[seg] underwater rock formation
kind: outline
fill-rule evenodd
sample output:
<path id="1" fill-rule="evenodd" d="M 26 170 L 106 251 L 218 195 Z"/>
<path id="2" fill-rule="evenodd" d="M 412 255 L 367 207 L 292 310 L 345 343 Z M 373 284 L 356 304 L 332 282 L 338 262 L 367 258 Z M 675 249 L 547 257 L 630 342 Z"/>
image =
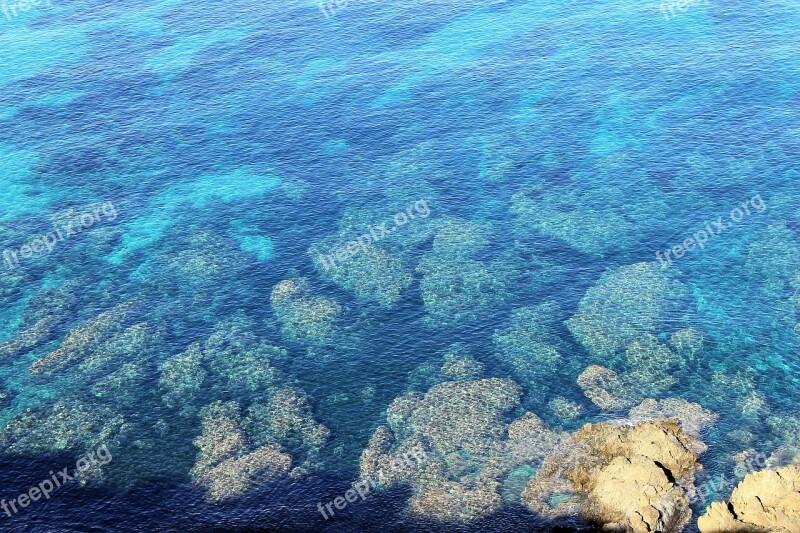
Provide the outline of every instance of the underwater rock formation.
<path id="1" fill-rule="evenodd" d="M 550 411 L 559 418 L 566 421 L 572 420 L 581 416 L 584 410 L 581 405 L 566 398 L 559 396 L 552 399 L 548 404 Z"/>
<path id="2" fill-rule="evenodd" d="M 738 485 L 727 502 L 713 502 L 698 520 L 698 527 L 702 533 L 766 533 L 770 532 L 783 533 L 800 533 L 800 466 L 796 463 L 776 470 L 765 470 L 748 474 Z"/>
<path id="3" fill-rule="evenodd" d="M 672 374 L 684 366 L 686 362 L 666 346 L 658 342 L 657 338 L 650 334 L 643 334 L 628 345 L 624 354 L 624 361 L 626 369 L 625 380 L 631 388 L 645 395 L 661 395 L 678 383 L 678 379 Z"/>
<path id="4" fill-rule="evenodd" d="M 596 285 L 588 290 L 580 301 L 577 314 L 565 322 L 575 338 L 595 356 L 609 356 L 623 349 L 646 333 L 656 333 L 661 325 L 679 306 L 686 293 L 685 288 L 666 273 L 657 264 L 644 262 L 617 268 L 608 269 L 600 278 Z"/>
<path id="5" fill-rule="evenodd" d="M 311 296 L 307 280 L 303 278 L 283 280 L 273 288 L 270 298 L 273 311 L 283 326 L 282 331 L 289 339 L 310 343 L 326 341 L 333 335 L 337 321 L 341 314 L 341 306 L 333 300 Z"/>
<path id="6" fill-rule="evenodd" d="M 316 467 L 320 459 L 321 452 L 330 437 L 330 430 L 314 419 L 312 409 L 307 397 L 294 388 L 282 387 L 273 391 L 265 401 L 252 404 L 248 409 L 248 415 L 243 425 L 255 446 L 277 446 L 291 454 L 294 468 L 289 472 L 292 477 L 297 478 Z"/>
<path id="7" fill-rule="evenodd" d="M 459 381 L 469 381 L 478 379 L 483 376 L 484 369 L 484 365 L 479 362 L 466 352 L 464 348 L 458 345 L 451 348 L 444 356 L 444 362 L 441 370 L 441 374 L 448 378 Z"/>
<path id="8" fill-rule="evenodd" d="M 683 433 L 676 421 L 658 420 L 634 425 L 624 425 L 608 423 L 588 424 L 572 436 L 571 445 L 562 446 L 559 453 L 550 456 L 529 482 L 522 496 L 523 503 L 542 516 L 554 519 L 565 518 L 577 515 L 610 531 L 678 533 L 690 519 L 689 495 L 693 494 L 695 470 L 699 468 L 695 451 L 699 446 L 693 438 Z"/>
<path id="9" fill-rule="evenodd" d="M 321 257 L 325 253 L 329 254 L 336 250 L 346 249 L 347 242 L 337 245 L 315 245 L 308 251 L 312 256 L 317 270 L 324 278 L 349 291 L 360 301 L 375 302 L 384 307 L 390 307 L 399 300 L 402 291 L 410 285 L 413 279 L 411 271 L 405 267 L 402 260 L 376 245 L 370 245 L 365 250 L 358 247 L 350 248 L 352 257 L 329 266 L 322 262 Z"/>
<path id="10" fill-rule="evenodd" d="M 187 402 L 191 405 L 200 391 L 207 374 L 202 364 L 203 354 L 199 343 L 193 343 L 185 352 L 169 358 L 160 365 L 159 387 L 163 393 L 162 399 L 165 405 L 171 408 L 185 407 Z"/>
<path id="11" fill-rule="evenodd" d="M 672 334 L 669 339 L 670 345 L 674 351 L 678 353 L 681 357 L 688 359 L 693 359 L 704 349 L 706 341 L 706 336 L 704 332 L 698 328 L 690 327 L 678 331 Z"/>
<path id="12" fill-rule="evenodd" d="M 505 418 L 519 403 L 521 389 L 509 380 L 493 378 L 468 382 L 447 382 L 434 386 L 426 394 L 410 393 L 395 400 L 387 411 L 388 426 L 379 426 L 361 457 L 361 477 L 365 479 L 379 477 L 381 489 L 399 485 L 410 485 L 413 491 L 408 507 L 412 513 L 439 521 L 469 522 L 483 518 L 500 509 L 504 503 L 500 493 L 502 481 L 514 468 L 524 464 L 537 464 L 559 444 L 561 436 L 549 430 L 539 418 L 529 412 L 509 425 Z M 417 461 L 401 460 L 416 450 Z"/>
<path id="13" fill-rule="evenodd" d="M 511 258 L 501 258 L 476 260 L 478 254 L 487 252 L 493 232 L 488 223 L 478 223 L 465 220 L 452 219 L 441 222 L 434 237 L 432 250 L 424 254 L 417 268 L 422 277 L 420 287 L 428 321 L 438 325 L 452 325 L 476 320 L 485 309 L 507 300 L 515 268 Z"/>
<path id="14" fill-rule="evenodd" d="M 607 368 L 597 365 L 591 365 L 582 372 L 577 379 L 577 383 L 584 393 L 586 397 L 603 410 L 616 410 L 628 408 L 635 403 L 634 394 L 628 389 L 626 385 L 616 372 Z"/>
<path id="15" fill-rule="evenodd" d="M 18 333 L 16 337 L 6 342 L 0 343 L 0 360 L 5 360 L 13 358 L 46 342 L 52 337 L 58 327 L 64 319 L 56 316 L 52 316 L 43 318 L 34 324 Z"/>
<path id="16" fill-rule="evenodd" d="M 31 373 L 48 375 L 65 368 L 93 351 L 102 343 L 107 341 L 109 337 L 121 329 L 123 324 L 130 315 L 135 307 L 135 302 L 125 302 L 88 320 L 82 325 L 72 330 L 67 336 L 59 348 L 33 363 L 30 368 Z"/>
<path id="17" fill-rule="evenodd" d="M 224 403 L 220 401 L 210 405 L 202 411 L 202 435 L 195 440 L 195 444 L 200 450 L 196 463 L 191 472 L 194 482 L 204 488 L 206 497 L 210 501 L 216 502 L 243 495 L 257 483 L 286 474 L 289 470 L 292 460 L 291 456 L 281 452 L 278 446 L 270 445 L 252 449 L 248 445 L 246 435 L 241 429 L 241 418 L 238 404 L 232 401 Z"/>
<path id="18" fill-rule="evenodd" d="M 541 305 L 517 309 L 512 312 L 509 329 L 495 331 L 493 338 L 495 357 L 513 368 L 518 379 L 522 383 L 538 389 L 547 386 L 555 374 L 566 364 L 560 352 L 565 349 L 554 328 L 554 322 L 558 319 L 559 309 L 555 303 L 549 302 Z"/>
<path id="19" fill-rule="evenodd" d="M 516 193 L 511 200 L 511 210 L 515 215 L 515 225 L 519 228 L 518 232 L 524 235 L 530 234 L 532 229 L 546 236 L 561 240 L 574 249 L 593 256 L 599 257 L 621 246 L 626 234 L 632 233 L 633 227 L 628 217 L 622 216 L 609 207 L 608 197 L 609 189 L 604 189 L 602 195 L 596 192 L 579 192 L 577 187 L 552 189 L 552 187 L 536 186 L 528 193 Z"/>
<path id="20" fill-rule="evenodd" d="M 125 421 L 123 417 L 111 409 L 102 405 L 88 404 L 73 397 L 22 411 L 9 421 L 2 434 L 2 448 L 9 453 L 26 454 L 48 454 L 66 451 L 86 452 L 119 436 L 124 429 Z"/>

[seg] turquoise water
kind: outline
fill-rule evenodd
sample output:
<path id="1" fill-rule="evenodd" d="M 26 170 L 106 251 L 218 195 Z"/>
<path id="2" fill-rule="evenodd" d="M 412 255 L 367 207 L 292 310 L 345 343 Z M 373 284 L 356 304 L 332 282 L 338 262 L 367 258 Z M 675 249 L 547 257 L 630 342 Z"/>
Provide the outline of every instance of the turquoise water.
<path id="1" fill-rule="evenodd" d="M 453 353 L 473 358 L 472 378 L 507 377 L 522 387 L 522 406 L 554 428 L 572 432 L 587 422 L 625 417 L 625 412 L 603 412 L 585 397 L 575 380 L 588 365 L 604 365 L 631 379 L 645 396 L 695 401 L 721 418 L 702 435 L 710 450 L 700 457 L 708 476 L 732 471 L 731 456 L 744 450 L 787 453 L 797 445 L 800 252 L 799 122 L 800 12 L 796 3 L 697 2 L 667 20 L 654 2 L 352 1 L 324 12 L 314 2 L 186 1 L 104 3 L 52 0 L 0 19 L 0 230 L 4 250 L 18 253 L 0 269 L 0 342 L 0 375 L 4 392 L 1 497 L 13 498 L 105 442 L 114 457 L 101 473 L 0 520 L 0 529 L 12 531 L 158 530 L 398 531 L 457 528 L 406 514 L 407 487 L 378 494 L 325 521 L 317 510 L 358 480 L 359 457 L 395 398 L 452 379 L 439 370 Z M 204 409 L 218 401 L 239 403 L 245 433 L 273 438 L 286 386 L 307 398 L 295 428 L 278 441 L 300 471 L 251 485 L 241 497 L 211 502 L 196 484 Z M 624 348 L 645 333 L 667 346 L 673 333 L 692 327 L 703 331 L 703 348 L 679 361 L 630 362 Z M 485 521 L 459 525 L 459 529 L 547 530 L 550 526 L 509 497 L 506 507 Z M 92 225 L 24 258 L 22 248 L 89 212 Z M 713 229 L 720 216 L 725 230 L 663 267 L 657 255 Z M 524 466 L 509 476 L 507 493 L 516 494 L 536 469 Z M 565 419 L 551 405 L 558 397 L 580 405 L 580 415 Z M 50 367 L 33 364 L 71 342 L 80 345 Z M 325 425 L 327 435 L 310 438 L 315 424 Z M 269 417 L 247 414 L 266 404 Z"/>

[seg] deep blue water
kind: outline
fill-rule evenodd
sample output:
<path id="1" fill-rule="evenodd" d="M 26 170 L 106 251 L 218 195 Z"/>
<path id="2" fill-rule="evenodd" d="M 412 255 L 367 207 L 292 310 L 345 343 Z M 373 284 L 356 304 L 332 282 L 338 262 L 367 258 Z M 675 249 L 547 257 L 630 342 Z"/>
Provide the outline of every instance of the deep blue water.
<path id="1" fill-rule="evenodd" d="M 434 386 L 445 353 L 456 343 L 484 366 L 483 377 L 508 377 L 524 388 L 523 405 L 554 427 L 572 431 L 587 422 L 622 416 L 602 412 L 583 395 L 575 379 L 590 363 L 627 371 L 619 356 L 592 350 L 565 325 L 604 273 L 655 258 L 720 218 L 731 227 L 664 269 L 683 289 L 656 297 L 674 303 L 650 332 L 663 342 L 682 327 L 702 328 L 707 340 L 701 355 L 672 371 L 676 382 L 656 397 L 685 398 L 721 415 L 703 437 L 710 450 L 700 458 L 708 474 L 730 471 L 730 456 L 748 448 L 767 453 L 797 444 L 798 425 L 800 190 L 797 185 L 800 147 L 800 6 L 795 2 L 699 1 L 667 21 L 654 2 L 353 0 L 326 16 L 313 1 L 43 2 L 0 18 L 0 241 L 20 256 L 0 268 L 0 341 L 12 340 L 43 317 L 54 317 L 50 334 L 0 360 L 0 379 L 9 399 L 0 416 L 4 428 L 0 496 L 11 499 L 104 441 L 115 456 L 101 480 L 67 487 L 10 518 L 0 513 L 0 529 L 11 531 L 209 531 L 213 530 L 348 531 L 456 530 L 405 514 L 409 490 L 397 489 L 351 506 L 327 523 L 315 507 L 343 493 L 358 475 L 358 458 L 395 397 Z M 298 480 L 285 477 L 261 484 L 233 502 L 209 503 L 192 483 L 201 418 L 165 404 L 159 382 L 165 363 L 235 319 L 249 322 L 230 342 L 251 336 L 286 351 L 269 360 L 280 381 L 306 393 L 315 420 L 331 430 L 312 471 Z M 151 343 L 120 355 L 101 345 L 91 347 L 96 361 L 41 376 L 29 369 L 89 319 L 131 299 L 139 303 L 123 326 L 143 324 Z M 525 374 L 498 346 L 497 337 L 512 332 L 515 312 L 550 302 L 540 314 L 561 355 L 559 362 Z M 305 277 L 308 298 L 335 301 L 340 311 L 331 331 L 292 332 L 269 299 L 276 284 Z M 317 260 L 384 222 L 394 231 L 374 245 L 391 260 L 371 260 L 363 249 L 344 263 L 363 266 L 332 275 Z M 56 229 L 53 223 L 98 208 L 106 217 L 45 251 L 21 258 L 20 247 Z M 197 409 L 218 400 L 249 404 L 264 392 L 209 380 L 190 403 Z M 459 529 L 545 530 L 539 518 L 511 503 L 494 518 Z M 59 402 L 86 406 L 88 423 L 55 434 L 48 409 Z M 585 412 L 573 421 L 560 420 L 547 406 L 558 395 L 579 403 Z M 122 417 L 126 427 L 101 440 L 105 414 Z M 731 224 L 730 212 L 757 197 L 762 204 Z M 407 209 L 419 216 L 399 228 L 391 217 Z M 9 428 L 29 419 L 25 436 Z M 638 316 L 634 285 L 629 313 Z M 448 230 L 458 235 L 455 245 L 444 243 Z M 746 397 L 760 406 L 742 409 Z"/>

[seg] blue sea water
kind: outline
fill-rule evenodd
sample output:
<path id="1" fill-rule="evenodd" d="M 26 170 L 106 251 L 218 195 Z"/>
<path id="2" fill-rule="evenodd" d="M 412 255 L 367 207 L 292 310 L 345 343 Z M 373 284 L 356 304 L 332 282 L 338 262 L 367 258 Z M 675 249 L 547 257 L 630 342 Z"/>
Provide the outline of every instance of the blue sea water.
<path id="1" fill-rule="evenodd" d="M 0 496 L 9 500 L 79 458 L 100 437 L 108 411 L 126 425 L 107 439 L 114 458 L 102 480 L 70 486 L 0 521 L 1 531 L 348 531 L 473 530 L 546 531 L 553 527 L 517 503 L 479 523 L 445 526 L 406 513 L 409 489 L 399 488 L 351 505 L 330 521 L 322 518 L 316 506 L 344 493 L 358 475 L 359 457 L 394 398 L 438 384 L 444 354 L 456 344 L 484 366 L 483 376 L 514 379 L 524 390 L 522 405 L 553 427 L 573 432 L 583 424 L 623 416 L 602 412 L 584 396 L 575 379 L 590 364 L 625 370 L 618 357 L 592 351 L 566 325 L 604 273 L 645 261 L 661 268 L 657 256 L 722 218 L 727 230 L 664 268 L 684 291 L 655 298 L 680 301 L 652 331 L 663 343 L 680 328 L 699 327 L 707 338 L 703 353 L 673 371 L 676 382 L 658 396 L 697 402 L 721 416 L 703 437 L 710 450 L 700 457 L 708 475 L 730 471 L 730 456 L 749 448 L 768 454 L 797 445 L 800 259 L 800 119 L 800 3 L 697 1 L 667 20 L 655 1 L 351 0 L 326 10 L 307 0 L 202 2 L 187 0 L 109 2 L 44 0 L 39 5 L 0 13 L 0 236 L 3 250 L 15 250 L 58 227 L 53 223 L 110 204 L 116 213 L 41 253 L 0 265 L 0 341 L 12 341 L 44 315 L 59 317 L 50 335 L 0 361 L 0 379 L 9 399 L 1 414 Z M 269 360 L 284 382 L 306 393 L 315 419 L 331 431 L 312 472 L 299 478 L 278 477 L 224 503 L 206 501 L 192 480 L 202 420 L 163 403 L 163 364 L 244 316 L 250 329 L 230 333 L 232 345 L 250 335 L 286 351 Z M 154 342 L 128 358 L 111 352 L 83 356 L 94 362 L 42 377 L 30 366 L 55 350 L 82 324 L 128 300 L 139 303 L 131 324 L 145 324 Z M 519 310 L 550 303 L 538 311 L 557 342 L 561 362 L 529 372 L 498 349 L 498 336 L 513 334 Z M 332 333 L 291 329 L 270 298 L 279 282 L 305 277 L 310 302 L 334 301 L 340 310 Z M 343 263 L 362 266 L 330 272 L 318 260 L 386 221 L 392 232 L 378 244 L 391 260 L 382 262 L 361 249 Z M 69 427 L 34 415 L 60 402 L 87 406 L 86 421 Z M 196 397 L 197 408 L 219 401 L 249 402 L 260 392 L 219 385 Z M 579 419 L 562 420 L 547 407 L 559 395 L 583 406 Z M 764 204 L 733 222 L 730 213 L 757 196 Z M 630 286 L 630 321 L 636 322 L 642 287 Z M 419 215 L 396 228 L 399 212 Z M 448 228 L 460 236 L 450 243 L 441 237 Z"/>

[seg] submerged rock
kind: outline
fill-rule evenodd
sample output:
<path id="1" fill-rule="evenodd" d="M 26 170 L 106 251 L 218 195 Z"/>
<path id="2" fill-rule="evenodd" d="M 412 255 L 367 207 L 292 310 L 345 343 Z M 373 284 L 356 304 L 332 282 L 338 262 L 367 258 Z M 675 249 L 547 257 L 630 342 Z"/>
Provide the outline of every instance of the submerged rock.
<path id="1" fill-rule="evenodd" d="M 303 278 L 283 280 L 273 288 L 270 299 L 273 311 L 283 326 L 283 332 L 289 339 L 307 342 L 321 342 L 327 340 L 332 336 L 337 321 L 341 313 L 341 306 L 335 301 L 309 295 L 310 291 L 307 280 Z"/>
<path id="2" fill-rule="evenodd" d="M 634 395 L 629 390 L 617 373 L 607 368 L 597 365 L 591 365 L 582 372 L 577 379 L 577 383 L 588 399 L 604 410 L 618 410 L 628 408 L 635 403 Z"/>
<path id="3" fill-rule="evenodd" d="M 800 465 L 796 464 L 775 470 L 765 470 L 748 474 L 734 490 L 728 502 L 713 502 L 698 520 L 698 526 L 702 533 L 766 533 L 770 532 L 791 533 L 800 532 Z"/>
<path id="4" fill-rule="evenodd" d="M 645 333 L 655 333 L 678 307 L 686 293 L 685 288 L 662 270 L 656 263 L 637 263 L 632 265 L 609 269 L 602 275 L 596 285 L 588 290 L 579 303 L 578 313 L 565 322 L 570 331 L 593 355 L 600 356 L 612 355 L 621 350 Z"/>
<path id="5" fill-rule="evenodd" d="M 539 418 L 530 413 L 510 424 L 505 420 L 510 411 L 519 405 L 521 389 L 511 381 L 494 378 L 468 382 L 444 382 L 433 387 L 425 394 L 410 393 L 395 400 L 386 412 L 389 427 L 379 426 L 361 457 L 361 475 L 364 480 L 378 478 L 380 488 L 389 488 L 396 485 L 410 485 L 413 493 L 408 508 L 414 514 L 439 521 L 469 522 L 481 519 L 500 509 L 504 503 L 501 494 L 502 480 L 515 468 L 524 464 L 537 464 L 557 446 L 561 436 L 549 430 Z"/>
<path id="6" fill-rule="evenodd" d="M 384 307 L 390 307 L 398 301 L 402 292 L 411 284 L 413 277 L 411 272 L 400 258 L 388 251 L 374 244 L 363 248 L 347 244 L 356 242 L 352 240 L 313 245 L 309 251 L 317 270 L 322 276 L 337 285 L 353 293 L 359 301 L 374 302 Z M 347 250 L 347 259 L 337 260 L 335 251 L 345 254 L 342 250 Z"/>
<path id="7" fill-rule="evenodd" d="M 684 360 L 666 346 L 660 343 L 655 336 L 648 334 L 643 334 L 628 345 L 624 354 L 624 360 L 627 371 L 625 378 L 632 388 L 646 395 L 661 395 L 678 383 L 678 379 L 672 374 L 685 365 Z"/>
<path id="8" fill-rule="evenodd" d="M 481 313 L 492 306 L 505 301 L 509 294 L 514 266 L 507 257 L 493 260 L 477 260 L 476 255 L 487 251 L 492 231 L 488 224 L 452 219 L 441 224 L 434 238 L 432 250 L 424 254 L 417 268 L 422 277 L 420 287 L 428 321 L 440 325 L 450 325 L 477 320 Z"/>
<path id="9" fill-rule="evenodd" d="M 186 407 L 187 402 L 192 403 L 196 398 L 208 374 L 202 364 L 203 354 L 199 343 L 194 343 L 183 353 L 172 357 L 163 362 L 160 367 L 159 387 L 163 393 L 162 400 L 169 408 Z"/>
<path id="10" fill-rule="evenodd" d="M 240 428 L 241 420 L 238 403 L 234 402 L 217 402 L 202 410 L 202 435 L 195 440 L 195 444 L 200 450 L 196 463 L 191 473 L 194 482 L 204 488 L 206 497 L 210 501 L 216 502 L 240 496 L 251 490 L 256 483 L 286 474 L 290 467 L 292 460 L 291 456 L 281 452 L 278 446 L 273 445 L 263 446 L 251 451 L 248 445 L 246 435 Z"/>
<path id="11" fill-rule="evenodd" d="M 478 379 L 483 376 L 484 369 L 483 365 L 466 352 L 465 348 L 459 345 L 454 345 L 444 356 L 444 363 L 440 371 L 442 375 L 453 380 L 464 381 L 469 381 Z"/>
<path id="12" fill-rule="evenodd" d="M 693 358 L 697 355 L 704 349 L 706 342 L 706 337 L 704 332 L 698 328 L 690 327 L 678 331 L 672 334 L 669 339 L 670 345 L 677 353 L 686 358 Z"/>
<path id="13" fill-rule="evenodd" d="M 551 302 L 540 305 L 517 309 L 512 312 L 510 326 L 504 330 L 496 330 L 493 336 L 495 357 L 513 368 L 516 376 L 522 383 L 538 388 L 547 387 L 551 380 L 566 363 L 561 353 L 565 348 L 554 328 L 559 312 L 558 306 Z"/>
<path id="14" fill-rule="evenodd" d="M 2 445 L 8 453 L 29 454 L 46 454 L 67 451 L 86 452 L 115 438 L 124 427 L 124 417 L 104 405 L 90 404 L 72 398 L 68 398 L 54 403 L 27 409 L 14 416 L 7 424 L 2 434 Z"/>
<path id="15" fill-rule="evenodd" d="M 645 421 L 654 419 L 673 418 L 678 420 L 683 431 L 696 439 L 700 439 L 703 431 L 717 422 L 720 416 L 710 410 L 704 409 L 701 405 L 678 398 L 668 398 L 661 401 L 647 398 L 629 411 L 629 416 L 634 421 Z M 705 450 L 695 451 L 699 453 Z"/>
<path id="16" fill-rule="evenodd" d="M 30 350 L 50 340 L 54 334 L 58 326 L 62 323 L 63 319 L 59 317 L 54 316 L 43 318 L 34 324 L 20 332 L 16 337 L 6 342 L 0 343 L 0 360 L 5 360 L 10 359 Z"/>
<path id="17" fill-rule="evenodd" d="M 30 368 L 31 373 L 47 375 L 65 368 L 94 350 L 102 343 L 107 341 L 109 337 L 121 329 L 123 324 L 130 315 L 135 306 L 134 302 L 125 302 L 88 320 L 82 325 L 72 330 L 67 336 L 59 348 L 33 363 Z"/>
<path id="18" fill-rule="evenodd" d="M 552 399 L 548 404 L 551 412 L 556 416 L 566 421 L 572 420 L 579 417 L 583 412 L 583 408 L 581 405 L 566 398 L 560 396 Z"/>

